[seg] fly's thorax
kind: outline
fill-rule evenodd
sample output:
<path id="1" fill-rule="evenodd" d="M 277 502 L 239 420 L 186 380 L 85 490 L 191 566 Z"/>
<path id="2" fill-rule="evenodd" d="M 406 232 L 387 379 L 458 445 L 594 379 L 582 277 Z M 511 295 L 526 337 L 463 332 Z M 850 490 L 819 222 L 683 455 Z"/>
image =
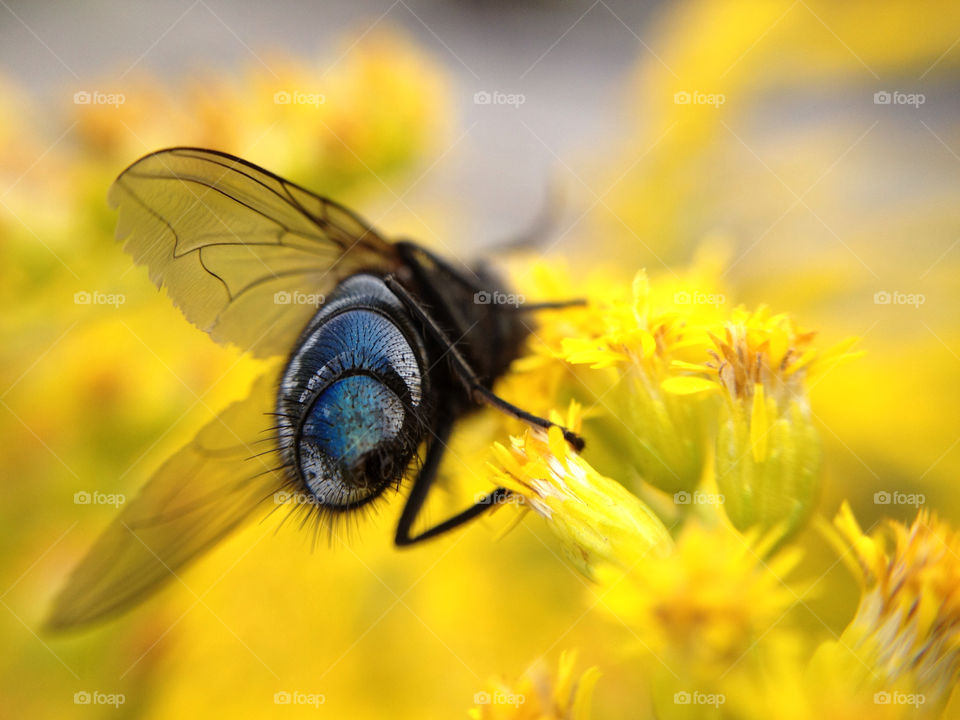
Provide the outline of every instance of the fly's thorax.
<path id="1" fill-rule="evenodd" d="M 509 291 L 498 274 L 488 264 L 455 265 L 439 258 L 414 243 L 405 242 L 398 244 L 411 272 L 411 288 L 424 302 L 430 313 L 468 362 L 482 383 L 489 385 L 508 369 L 513 360 L 521 354 L 524 343 L 531 332 L 529 315 L 522 311 L 523 297 Z M 432 354 L 443 357 L 448 350 L 433 343 Z M 440 368 L 446 364 L 436 363 Z"/>
<path id="2" fill-rule="evenodd" d="M 307 326 L 283 374 L 278 394 L 278 409 L 281 452 L 300 490 L 308 493 L 316 503 L 334 510 L 346 510 L 368 503 L 389 486 L 398 484 L 419 446 L 431 415 L 429 382 L 426 372 L 426 351 L 403 306 L 378 277 L 361 273 L 344 280 Z"/>

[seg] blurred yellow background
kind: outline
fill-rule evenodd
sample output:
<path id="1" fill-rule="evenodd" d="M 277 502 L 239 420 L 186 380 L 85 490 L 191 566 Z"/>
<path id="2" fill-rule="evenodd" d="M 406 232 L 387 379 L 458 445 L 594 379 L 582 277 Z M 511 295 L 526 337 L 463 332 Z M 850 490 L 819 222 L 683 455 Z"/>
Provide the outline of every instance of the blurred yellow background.
<path id="1" fill-rule="evenodd" d="M 603 596 L 568 564 L 540 518 L 530 516 L 499 540 L 504 521 L 498 516 L 406 552 L 391 546 L 399 498 L 331 548 L 273 516 L 228 540 L 150 603 L 102 627 L 64 638 L 41 628 L 51 597 L 117 508 L 107 502 L 84 504 L 78 493 L 132 496 L 157 465 L 228 402 L 244 395 L 259 366 L 193 328 L 112 240 L 113 218 L 104 197 L 115 174 L 142 154 L 169 145 L 197 145 L 235 153 L 355 208 L 391 236 L 411 236 L 442 252 L 466 256 L 482 252 L 463 220 L 474 210 L 469 191 L 437 181 L 413 203 L 404 193 L 451 162 L 470 163 L 456 146 L 472 127 L 463 116 L 463 98 L 486 88 L 455 73 L 442 22 L 430 42 L 419 40 L 382 10 L 341 33 L 338 45 L 309 57 L 262 48 L 235 69 L 208 68 L 161 77 L 139 66 L 123 76 L 64 82 L 55 99 L 37 97 L 15 71 L 0 80 L 0 299 L 0 410 L 3 546 L 0 556 L 0 635 L 3 641 L 0 717 L 191 716 L 463 717 L 493 675 L 516 678 L 538 661 L 552 669 L 565 648 L 579 648 L 579 665 L 600 667 L 593 718 L 648 717 L 642 667 L 626 649 L 635 639 L 608 613 Z M 765 303 L 819 332 L 828 344 L 856 334 L 863 357 L 830 371 L 811 388 L 812 409 L 826 448 L 820 514 L 829 519 L 847 498 L 866 529 L 882 517 L 910 520 L 917 507 L 877 503 L 876 492 L 922 494 L 923 504 L 956 525 L 960 338 L 955 309 L 960 300 L 960 115 L 960 9 L 951 3 L 798 2 L 689 2 L 654 6 L 641 26 L 626 24 L 602 1 L 565 17 L 553 39 L 576 35 L 580 12 L 610 33 L 627 33 L 635 55 L 606 112 L 615 128 L 553 157 L 551 173 L 567 199 L 551 252 L 569 263 L 629 280 L 640 267 L 669 283 L 706 252 L 720 264 L 713 286 L 694 290 L 723 293 L 724 308 Z M 808 529 L 798 578 L 816 590 L 789 611 L 814 644 L 843 630 L 856 606 L 856 582 L 825 540 Z M 464 501 L 457 482 L 485 475 L 483 448 L 497 435 L 496 422 L 484 414 L 466 422 L 448 465 L 451 496 L 437 500 L 444 508 Z M 510 127 L 535 146 L 551 117 L 532 116 Z M 123 705 L 78 706 L 77 693 L 123 694 Z M 302 89 L 323 101 L 277 102 L 276 93 Z M 5 5 L 0 15 L 20 32 L 30 21 Z M 528 58 L 550 68 L 550 39 Z M 310 702 L 277 705 L 275 693 L 299 693 Z M 512 269 L 518 292 L 533 284 L 526 270 Z M 511 167 L 502 163 L 500 183 L 511 186 Z M 570 96 L 565 113 L 578 113 L 577 96 Z"/>

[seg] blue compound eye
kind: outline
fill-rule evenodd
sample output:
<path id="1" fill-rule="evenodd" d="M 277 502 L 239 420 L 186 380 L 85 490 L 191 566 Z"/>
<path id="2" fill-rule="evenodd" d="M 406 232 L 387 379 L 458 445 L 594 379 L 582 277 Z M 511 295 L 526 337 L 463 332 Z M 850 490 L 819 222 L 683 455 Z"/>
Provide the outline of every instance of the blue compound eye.
<path id="1" fill-rule="evenodd" d="M 362 503 L 380 492 L 397 474 L 392 459 L 396 453 L 395 446 L 404 424 L 405 412 L 401 399 L 382 382 L 368 375 L 353 375 L 334 382 L 319 394 L 309 411 L 302 427 L 298 450 L 301 473 L 312 494 L 325 505 L 350 506 Z"/>
<path id="2" fill-rule="evenodd" d="M 277 404 L 282 455 L 299 490 L 310 494 L 312 504 L 334 511 L 349 510 L 373 500 L 391 486 L 398 486 L 418 449 L 429 421 L 423 372 L 424 350 L 400 313 L 402 308 L 379 279 L 359 274 L 343 282 L 305 330 L 281 380 Z"/>
<path id="3" fill-rule="evenodd" d="M 360 458 L 384 442 L 393 440 L 400 432 L 404 418 L 404 409 L 401 401 L 387 386 L 374 378 L 366 375 L 355 375 L 338 381 L 322 392 L 315 402 L 302 430 L 302 440 L 308 440 L 320 450 L 348 467 L 355 466 Z"/>

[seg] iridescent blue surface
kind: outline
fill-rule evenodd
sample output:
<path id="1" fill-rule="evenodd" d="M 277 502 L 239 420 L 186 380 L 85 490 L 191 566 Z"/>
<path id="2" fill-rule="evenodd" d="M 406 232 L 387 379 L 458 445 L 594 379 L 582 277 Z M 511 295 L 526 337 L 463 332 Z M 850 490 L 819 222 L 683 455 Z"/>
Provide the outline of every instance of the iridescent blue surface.
<path id="1" fill-rule="evenodd" d="M 303 436 L 329 457 L 338 460 L 347 467 L 355 465 L 365 454 L 384 442 L 393 440 L 401 429 L 404 418 L 404 408 L 399 398 L 381 382 L 367 375 L 354 375 L 334 383 L 318 397 L 304 424 Z"/>
<path id="2" fill-rule="evenodd" d="M 400 471 L 419 441 L 408 427 L 422 404 L 424 349 L 413 338 L 402 304 L 376 276 L 358 275 L 343 282 L 308 326 L 287 367 L 281 383 L 278 407 L 282 420 L 297 428 L 296 417 L 304 418 L 294 445 L 288 450 L 309 490 L 321 504 L 346 507 L 364 502 L 388 481 L 386 474 Z"/>

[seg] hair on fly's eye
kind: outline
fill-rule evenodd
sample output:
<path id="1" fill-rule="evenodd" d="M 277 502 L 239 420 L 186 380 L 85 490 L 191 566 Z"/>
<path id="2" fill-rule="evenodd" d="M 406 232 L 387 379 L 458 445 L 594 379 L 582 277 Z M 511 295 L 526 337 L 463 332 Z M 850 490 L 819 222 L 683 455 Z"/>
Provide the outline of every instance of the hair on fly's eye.
<path id="1" fill-rule="evenodd" d="M 386 490 L 400 491 L 403 484 L 412 481 L 421 470 L 423 459 L 418 451 L 400 475 L 381 492 L 363 504 L 346 509 L 321 503 L 309 490 L 304 489 L 303 482 L 296 475 L 296 468 L 287 462 L 280 467 L 286 468 L 285 481 L 271 496 L 264 498 L 264 502 L 273 502 L 276 506 L 269 511 L 267 518 L 280 509 L 286 510 L 286 514 L 277 525 L 275 532 L 279 532 L 290 520 L 295 523 L 298 531 L 307 531 L 310 535 L 310 549 L 315 549 L 320 537 L 326 534 L 326 541 L 329 546 L 342 542 L 350 543 L 370 518 L 379 514 L 381 508 L 389 503 L 390 498 Z"/>
<path id="2" fill-rule="evenodd" d="M 429 431 L 430 424 L 424 404 L 414 403 L 407 392 L 398 393 L 403 410 L 404 426 L 396 439 L 398 448 L 374 448 L 364 459 L 389 479 L 362 501 L 342 504 L 341 499 L 320 496 L 309 487 L 298 459 L 298 449 L 305 418 L 322 391 L 301 384 L 286 390 L 288 395 L 303 398 L 292 412 L 265 413 L 276 421 L 263 431 L 264 440 L 272 443 L 274 447 L 250 457 L 275 453 L 282 459 L 283 481 L 263 502 L 275 504 L 268 514 L 284 509 L 286 514 L 277 526 L 277 532 L 292 520 L 300 530 L 307 530 L 311 536 L 311 547 L 315 547 L 321 534 L 326 534 L 328 545 L 338 541 L 348 541 L 359 529 L 390 497 L 389 490 L 399 492 L 404 483 L 412 481 L 419 473 L 423 463 L 418 439 Z"/>

